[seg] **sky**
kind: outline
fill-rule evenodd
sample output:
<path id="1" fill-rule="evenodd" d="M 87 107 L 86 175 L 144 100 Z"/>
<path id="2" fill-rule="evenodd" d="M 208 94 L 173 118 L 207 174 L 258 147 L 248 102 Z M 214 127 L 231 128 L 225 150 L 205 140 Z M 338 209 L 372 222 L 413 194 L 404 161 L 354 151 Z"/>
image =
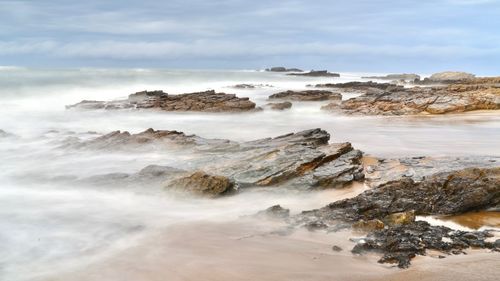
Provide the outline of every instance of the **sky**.
<path id="1" fill-rule="evenodd" d="M 0 65 L 43 67 L 115 67 L 221 69 L 257 69 L 272 66 L 300 67 L 306 69 L 328 69 L 332 71 L 405 72 L 429 73 L 447 70 L 461 70 L 487 75 L 500 74 L 500 0 L 410 0 L 406 1 L 386 0 L 250 0 L 140 0 L 94 0 L 78 1 L 56 0 L 8 1 L 0 0 Z"/>

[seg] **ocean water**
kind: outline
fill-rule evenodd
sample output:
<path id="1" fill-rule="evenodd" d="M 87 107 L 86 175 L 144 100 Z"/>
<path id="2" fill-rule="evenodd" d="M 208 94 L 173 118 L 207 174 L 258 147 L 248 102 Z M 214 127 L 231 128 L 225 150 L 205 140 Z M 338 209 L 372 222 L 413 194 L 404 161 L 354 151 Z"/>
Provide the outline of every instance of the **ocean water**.
<path id="1" fill-rule="evenodd" d="M 116 130 L 125 130 L 135 133 L 149 128 L 181 131 L 209 138 L 225 138 L 238 141 L 245 141 L 313 128 L 321 128 L 330 132 L 332 142 L 351 142 L 354 147 L 374 156 L 387 157 L 431 155 L 436 156 L 493 155 L 500 156 L 500 114 L 496 112 L 481 112 L 458 115 L 411 117 L 364 117 L 344 116 L 319 110 L 326 102 L 295 102 L 292 109 L 280 112 L 267 110 L 259 112 L 233 114 L 183 113 L 141 111 L 86 111 L 66 110 L 64 106 L 84 100 L 108 100 L 122 98 L 137 91 L 161 89 L 173 95 L 210 89 L 248 97 L 259 105 L 265 105 L 270 94 L 284 90 L 305 89 L 307 84 L 355 81 L 368 73 L 341 73 L 341 78 L 311 78 L 287 76 L 283 74 L 253 71 L 162 70 L 144 69 L 46 69 L 0 68 L 0 128 L 12 135 L 0 140 L 0 280 L 43 280 L 46 276 L 79 267 L 133 245 L 145 237 L 175 223 L 191 221 L 214 221 L 229 220 L 258 211 L 274 204 L 281 204 L 295 211 L 320 207 L 330 202 L 352 194 L 353 190 L 331 190 L 305 194 L 276 189 L 264 189 L 216 200 L 173 197 L 159 190 L 141 186 L 132 189 L 113 186 L 102 188 L 64 184 L 57 180 L 68 176 L 79 178 L 108 173 L 133 173 L 150 164 L 165 165 L 182 168 L 191 168 L 193 155 L 175 151 L 155 151 L 131 153 L 107 152 L 75 152 L 56 148 L 68 137 L 86 138 Z M 274 87 L 235 90 L 229 86 L 242 83 L 269 84 Z"/>

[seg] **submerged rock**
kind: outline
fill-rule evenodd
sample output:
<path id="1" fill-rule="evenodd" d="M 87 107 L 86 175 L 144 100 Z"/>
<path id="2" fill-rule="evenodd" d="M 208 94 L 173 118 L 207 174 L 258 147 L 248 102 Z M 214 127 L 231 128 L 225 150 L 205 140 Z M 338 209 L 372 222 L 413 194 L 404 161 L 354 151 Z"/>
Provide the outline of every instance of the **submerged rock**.
<path id="1" fill-rule="evenodd" d="M 290 91 L 280 92 L 269 96 L 269 99 L 281 99 L 297 101 L 314 101 L 337 100 L 342 100 L 342 95 L 338 93 L 333 92 L 324 90 L 312 90 L 298 91 L 294 91 L 288 90 Z"/>
<path id="2" fill-rule="evenodd" d="M 292 103 L 287 101 L 286 102 L 276 103 L 269 103 L 267 104 L 271 109 L 276 110 L 281 110 L 290 109 L 292 107 Z"/>
<path id="3" fill-rule="evenodd" d="M 10 134 L 1 129 L 0 130 L 0 138 L 2 138 L 10 136 Z"/>
<path id="4" fill-rule="evenodd" d="M 279 205 L 275 205 L 263 210 L 258 212 L 255 216 L 258 217 L 262 217 L 274 219 L 284 219 L 288 218 L 290 214 L 290 210 L 284 208 Z"/>
<path id="5" fill-rule="evenodd" d="M 136 109 L 157 109 L 167 111 L 186 111 L 209 112 L 237 112 L 255 110 L 255 103 L 251 102 L 248 98 L 239 98 L 233 94 L 217 93 L 212 90 L 207 91 L 176 95 L 170 95 L 161 91 L 144 91 L 129 95 L 128 99 L 124 100 L 110 101 L 83 101 L 74 105 L 67 106 L 68 109 L 72 108 L 81 109 L 125 109 L 129 108 Z"/>
<path id="6" fill-rule="evenodd" d="M 317 77 L 340 77 L 340 74 L 336 73 L 331 73 L 326 70 L 318 70 L 320 71 L 311 70 L 310 72 L 300 73 L 291 73 L 286 75 L 300 76 Z"/>

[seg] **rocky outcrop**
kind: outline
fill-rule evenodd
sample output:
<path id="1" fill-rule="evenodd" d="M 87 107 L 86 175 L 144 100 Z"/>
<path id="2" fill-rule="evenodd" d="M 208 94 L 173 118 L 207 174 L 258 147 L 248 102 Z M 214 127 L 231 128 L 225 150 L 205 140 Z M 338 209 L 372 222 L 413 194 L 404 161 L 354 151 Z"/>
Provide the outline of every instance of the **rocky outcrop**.
<path id="1" fill-rule="evenodd" d="M 67 108 L 86 109 L 155 109 L 167 111 L 187 111 L 210 112 L 238 112 L 254 110 L 256 105 L 247 98 L 240 98 L 232 94 L 218 93 L 212 90 L 209 91 L 175 95 L 170 95 L 161 91 L 144 91 L 129 95 L 128 99 L 124 100 L 110 101 L 89 101 L 85 100 L 74 105 L 67 106 Z"/>
<path id="2" fill-rule="evenodd" d="M 225 177 L 235 184 L 235 187 L 286 186 L 302 190 L 320 188 L 339 188 L 363 178 L 363 170 L 361 162 L 362 153 L 358 150 L 353 149 L 350 143 L 329 143 L 330 136 L 326 131 L 319 129 L 314 129 L 286 135 L 247 142 L 235 142 L 227 140 L 213 139 L 206 139 L 193 135 L 187 135 L 181 132 L 149 129 L 141 133 L 135 134 L 117 131 L 103 136 L 88 140 L 73 139 L 60 148 L 70 149 L 123 150 L 131 152 L 136 150 L 149 151 L 174 149 L 177 153 L 183 149 L 188 150 L 195 156 L 190 159 L 190 167 L 194 170 L 208 171 L 212 176 Z M 113 175 L 113 177 L 120 177 L 129 175 Z M 192 182 L 185 180 L 186 185 Z"/>
<path id="3" fill-rule="evenodd" d="M 215 197 L 235 191 L 235 183 L 227 177 L 216 175 L 212 175 L 201 171 L 198 171 L 188 176 L 173 180 L 165 187 L 179 191 L 187 192 L 198 195 Z"/>
<path id="4" fill-rule="evenodd" d="M 354 82 L 339 83 L 335 83 L 317 84 L 313 87 L 320 88 L 330 88 L 335 89 L 339 91 L 346 92 L 364 92 L 380 90 L 384 90 L 390 91 L 396 89 L 404 89 L 404 87 L 400 86 L 390 83 L 379 83 L 370 81 L 364 82 L 352 81 Z"/>
<path id="5" fill-rule="evenodd" d="M 270 67 L 272 68 L 267 68 L 266 71 L 271 72 L 303 72 L 303 70 L 296 68 L 277 67 L 276 67 Z"/>
<path id="6" fill-rule="evenodd" d="M 361 77 L 364 79 L 371 79 L 390 80 L 394 80 L 399 81 L 397 80 L 411 81 L 420 80 L 420 75 L 414 74 L 408 74 L 405 73 L 401 74 L 390 74 L 383 76 L 373 76 Z"/>
<path id="7" fill-rule="evenodd" d="M 102 150 L 138 150 L 142 151 L 172 149 L 187 148 L 195 148 L 198 150 L 215 151 L 222 150 L 228 150 L 237 145 L 237 143 L 221 139 L 207 139 L 199 137 L 195 135 L 187 135 L 182 132 L 163 130 L 155 130 L 150 128 L 142 132 L 136 134 L 132 134 L 127 131 L 116 131 L 88 140 L 83 140 L 72 138 L 67 139 L 61 148 L 83 149 Z"/>
<path id="8" fill-rule="evenodd" d="M 256 217 L 268 218 L 273 219 L 280 219 L 280 220 L 288 218 L 290 214 L 290 210 L 284 208 L 279 205 L 275 205 L 263 210 L 258 212 L 255 216 Z"/>
<path id="9" fill-rule="evenodd" d="M 324 229 L 330 229 L 334 231 L 338 229 L 351 226 L 355 230 L 370 232 L 366 238 L 355 240 L 358 242 L 351 252 L 358 254 L 368 251 L 375 251 L 384 254 L 379 262 L 386 263 L 397 263 L 400 268 L 408 267 L 411 259 L 417 255 L 424 255 L 427 249 L 437 250 L 446 253 L 462 253 L 465 248 L 476 247 L 500 250 L 496 244 L 485 240 L 492 235 L 488 231 L 476 232 L 469 232 L 457 231 L 441 226 L 432 226 L 422 221 L 415 221 L 415 215 L 446 215 L 461 214 L 468 211 L 490 209 L 500 209 L 500 166 L 490 168 L 469 168 L 456 171 L 444 172 L 425 177 L 422 181 L 416 182 L 410 178 L 403 178 L 383 184 L 373 189 L 366 191 L 355 197 L 334 202 L 320 209 L 303 212 L 292 219 L 293 223 L 309 228 L 311 224 L 322 225 Z"/>
<path id="10" fill-rule="evenodd" d="M 274 110 L 281 110 L 290 109 L 292 107 L 292 103 L 287 101 L 286 102 L 274 103 L 268 103 L 267 106 Z"/>
<path id="11" fill-rule="evenodd" d="M 336 73 L 331 73 L 326 70 L 318 70 L 320 71 L 311 70 L 310 72 L 300 73 L 291 73 L 286 75 L 290 75 L 297 76 L 318 77 L 340 77 L 340 74 Z"/>
<path id="12" fill-rule="evenodd" d="M 342 100 L 342 95 L 338 93 L 324 90 L 316 90 L 294 91 L 289 90 L 284 92 L 280 92 L 269 96 L 269 99 L 282 99 L 296 101 L 315 101 L 336 100 Z"/>
<path id="13" fill-rule="evenodd" d="M 433 74 L 429 77 L 421 81 L 415 81 L 415 83 L 420 84 L 446 84 L 455 83 L 461 81 L 473 79 L 474 79 L 476 75 L 464 72 L 446 71 L 447 72 L 442 72 Z"/>
<path id="14" fill-rule="evenodd" d="M 340 104 L 334 103 L 323 109 L 336 110 L 349 114 L 374 115 L 402 115 L 425 114 L 436 114 L 457 113 L 478 110 L 493 110 L 500 109 L 500 88 L 497 84 L 488 82 L 491 80 L 476 80 L 465 83 L 453 84 L 443 87 L 420 87 L 406 88 L 399 86 L 388 86 L 384 89 L 378 85 L 373 86 L 368 84 L 355 85 L 350 89 L 355 89 L 364 91 L 363 95 L 343 101 Z"/>
<path id="15" fill-rule="evenodd" d="M 485 248 L 499 251 L 500 249 L 497 244 L 486 240 L 494 236 L 488 231 L 469 232 L 467 231 L 458 231 L 442 226 L 432 226 L 428 223 L 424 221 L 417 221 L 408 224 L 404 224 L 373 231 L 366 238 L 360 239 L 352 250 L 353 254 L 361 254 L 367 252 L 377 252 L 383 255 L 378 263 L 390 263 L 395 264 L 401 268 L 406 268 L 410 266 L 411 259 L 418 255 L 426 255 L 426 250 L 435 250 L 447 255 L 464 253 L 463 250 L 470 247 L 479 248 Z M 445 258 L 441 254 L 439 258 Z"/>

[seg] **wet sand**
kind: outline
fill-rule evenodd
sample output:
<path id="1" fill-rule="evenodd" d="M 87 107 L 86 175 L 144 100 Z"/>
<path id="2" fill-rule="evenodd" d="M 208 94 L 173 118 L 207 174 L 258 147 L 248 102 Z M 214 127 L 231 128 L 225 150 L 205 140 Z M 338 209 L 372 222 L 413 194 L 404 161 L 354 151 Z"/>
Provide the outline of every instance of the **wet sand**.
<path id="1" fill-rule="evenodd" d="M 175 225 L 142 241 L 139 245 L 117 253 L 105 259 L 76 270 L 42 279 L 46 281 L 81 280 L 165 281 L 190 280 L 236 281 L 241 280 L 325 280 L 387 280 L 497 280 L 500 262 L 500 254 L 481 251 L 472 252 L 468 255 L 451 256 L 442 260 L 431 254 L 426 257 L 417 257 L 410 269 L 403 270 L 390 266 L 377 264 L 378 255 L 373 254 L 360 256 L 352 255 L 350 250 L 354 244 L 347 239 L 356 235 L 347 231 L 327 234 L 323 232 L 309 232 L 305 230 L 299 230 L 288 235 L 273 233 L 285 229 L 278 224 L 257 222 L 247 219 L 226 223 L 211 223 L 205 222 Z M 344 249 L 339 253 L 332 250 L 334 244 Z"/>

